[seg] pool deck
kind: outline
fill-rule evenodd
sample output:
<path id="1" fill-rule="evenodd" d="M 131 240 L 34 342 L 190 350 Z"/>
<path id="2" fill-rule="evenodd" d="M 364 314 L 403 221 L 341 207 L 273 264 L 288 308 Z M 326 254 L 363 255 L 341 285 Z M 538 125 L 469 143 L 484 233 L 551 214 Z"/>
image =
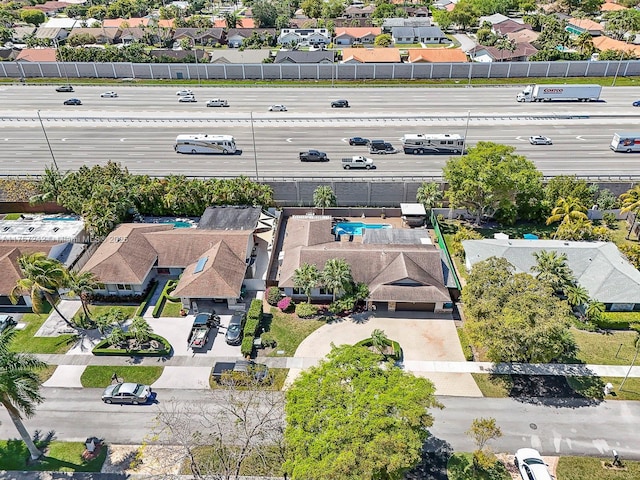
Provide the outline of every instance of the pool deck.
<path id="1" fill-rule="evenodd" d="M 392 228 L 397 229 L 410 229 L 410 227 L 406 226 L 401 217 L 390 217 L 382 218 L 378 216 L 373 217 L 339 217 L 340 223 L 345 222 L 358 222 L 366 224 L 386 224 L 391 225 Z M 342 234 L 340 240 L 342 242 L 347 242 L 362 243 L 362 235 L 353 235 L 352 240 L 348 234 Z M 428 230 L 430 234 L 431 237 L 431 230 Z"/>

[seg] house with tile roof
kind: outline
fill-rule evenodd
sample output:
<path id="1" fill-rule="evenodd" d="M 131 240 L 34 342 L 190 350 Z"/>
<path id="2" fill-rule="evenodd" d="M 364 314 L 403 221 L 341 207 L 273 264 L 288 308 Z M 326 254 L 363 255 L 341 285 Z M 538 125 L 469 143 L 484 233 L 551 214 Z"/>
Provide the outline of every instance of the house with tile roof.
<path id="1" fill-rule="evenodd" d="M 69 30 L 62 28 L 51 28 L 39 26 L 35 33 L 35 38 L 42 39 L 48 39 L 58 41 L 65 40 L 69 34 Z"/>
<path id="2" fill-rule="evenodd" d="M 56 62 L 56 48 L 25 48 L 20 51 L 16 58 L 16 61 L 31 62 Z"/>
<path id="3" fill-rule="evenodd" d="M 374 43 L 376 37 L 380 35 L 382 31 L 380 27 L 338 27 L 335 29 L 334 44 L 337 45 L 372 44 Z"/>
<path id="4" fill-rule="evenodd" d="M 353 280 L 358 283 L 366 283 L 369 289 L 368 306 L 374 306 L 378 310 L 420 310 L 442 312 L 451 310 L 451 298 L 445 282 L 440 253 L 434 245 L 422 244 L 359 243 L 337 241 L 331 230 L 332 221 L 330 217 L 311 218 L 289 217 L 286 224 L 286 230 L 281 253 L 282 262 L 277 272 L 278 286 L 284 290 L 285 295 L 302 300 L 306 297 L 305 293 L 294 285 L 293 279 L 297 268 L 304 264 L 317 265 L 318 271 L 322 269 L 327 260 L 338 258 L 345 260 L 350 266 Z M 333 293 L 318 286 L 311 291 L 312 299 L 330 302 Z"/>
<path id="5" fill-rule="evenodd" d="M 126 28 L 141 27 L 145 27 L 149 25 L 151 19 L 147 18 L 132 17 L 127 19 L 126 18 L 106 19 L 103 20 L 103 27 L 108 28 Z"/>
<path id="6" fill-rule="evenodd" d="M 344 17 L 350 19 L 370 19 L 375 9 L 375 5 L 368 5 L 364 6 L 360 5 L 351 5 L 346 8 L 344 13 Z"/>
<path id="7" fill-rule="evenodd" d="M 614 50 L 624 52 L 629 52 L 634 54 L 640 57 L 640 45 L 632 44 L 624 42 L 625 41 L 616 40 L 606 36 L 593 37 L 593 43 L 596 48 L 601 51 L 608 50 Z"/>
<path id="8" fill-rule="evenodd" d="M 92 35 L 96 40 L 96 44 L 113 44 L 118 42 L 121 32 L 120 28 L 106 28 L 102 27 L 98 28 L 85 28 L 79 27 L 71 30 L 68 39 L 72 39 L 75 35 Z"/>
<path id="9" fill-rule="evenodd" d="M 525 29 L 514 32 L 506 33 L 507 37 L 512 40 L 516 43 L 532 43 L 536 41 L 540 34 L 540 33 L 532 30 Z"/>
<path id="10" fill-rule="evenodd" d="M 396 48 L 344 48 L 342 51 L 342 61 L 339 63 L 401 63 L 400 49 Z"/>
<path id="11" fill-rule="evenodd" d="M 25 37 L 29 37 L 31 35 L 36 31 L 36 27 L 32 26 L 20 26 L 18 27 L 13 27 L 12 30 L 11 42 L 15 44 L 19 44 L 24 43 Z"/>
<path id="12" fill-rule="evenodd" d="M 459 48 L 429 48 L 427 49 L 407 49 L 409 63 L 457 63 L 468 62 L 467 54 Z"/>
<path id="13" fill-rule="evenodd" d="M 513 20 L 514 19 L 508 19 L 501 22 L 493 24 L 492 31 L 496 34 L 501 35 L 505 35 L 509 33 L 516 32 L 523 30 L 532 30 L 531 25 Z"/>
<path id="14" fill-rule="evenodd" d="M 256 28 L 255 20 L 252 18 L 240 17 L 241 23 L 242 24 L 238 23 L 237 28 L 245 28 L 252 29 Z M 213 23 L 213 27 L 218 28 L 228 28 L 224 19 L 214 19 Z"/>
<path id="15" fill-rule="evenodd" d="M 173 37 L 173 41 L 179 41 L 182 39 L 187 38 L 193 43 L 200 45 L 207 45 L 224 44 L 224 30 L 221 28 L 211 28 L 207 29 L 193 28 L 176 28 Z"/>
<path id="16" fill-rule="evenodd" d="M 394 44 L 409 44 L 413 43 L 434 44 L 446 44 L 451 43 L 451 41 L 438 26 L 428 26 L 426 27 L 395 27 L 391 29 L 391 34 Z"/>
<path id="17" fill-rule="evenodd" d="M 603 34 L 604 28 L 601 24 L 589 19 L 583 18 L 569 18 L 567 24 L 566 31 L 576 36 L 581 34 L 587 32 L 593 36 L 599 36 Z"/>
<path id="18" fill-rule="evenodd" d="M 514 266 L 516 272 L 532 273 L 532 269 L 536 264 L 534 254 L 543 251 L 553 251 L 567 256 L 567 263 L 578 283 L 588 291 L 591 298 L 605 304 L 608 311 L 625 311 L 640 308 L 640 273 L 625 257 L 613 242 L 578 242 L 558 240 L 492 239 L 483 240 L 466 240 L 462 242 L 465 253 L 465 267 L 470 270 L 476 263 L 492 257 L 505 258 Z"/>
<path id="19" fill-rule="evenodd" d="M 276 36 L 276 28 L 235 28 L 233 29 L 229 29 L 226 34 L 226 40 L 229 48 L 237 48 L 241 47 L 244 40 L 250 38 L 254 33 L 264 40 L 266 37 L 275 38 Z"/>
<path id="20" fill-rule="evenodd" d="M 624 6 L 610 1 L 605 1 L 601 6 L 600 11 L 604 13 L 612 11 L 616 11 L 625 10 L 628 8 Z"/>

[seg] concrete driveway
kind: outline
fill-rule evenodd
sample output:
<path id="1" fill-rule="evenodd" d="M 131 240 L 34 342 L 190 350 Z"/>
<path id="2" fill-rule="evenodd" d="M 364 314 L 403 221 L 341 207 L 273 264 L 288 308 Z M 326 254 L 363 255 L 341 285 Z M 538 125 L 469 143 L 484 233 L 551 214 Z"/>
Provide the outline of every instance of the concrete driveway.
<path id="1" fill-rule="evenodd" d="M 471 375 L 466 373 L 434 372 L 430 362 L 466 362 L 458 338 L 454 321 L 448 318 L 425 318 L 433 315 L 420 312 L 403 312 L 394 313 L 378 312 L 377 314 L 365 313 L 323 326 L 315 331 L 300 344 L 294 356 L 300 359 L 300 369 L 291 369 L 286 384 L 291 383 L 303 369 L 315 364 L 330 352 L 332 343 L 336 345 L 352 344 L 369 337 L 374 329 L 382 329 L 388 338 L 398 341 L 403 351 L 402 367 L 416 375 L 428 378 L 434 382 L 438 395 L 472 396 L 473 397 L 482 395 Z"/>

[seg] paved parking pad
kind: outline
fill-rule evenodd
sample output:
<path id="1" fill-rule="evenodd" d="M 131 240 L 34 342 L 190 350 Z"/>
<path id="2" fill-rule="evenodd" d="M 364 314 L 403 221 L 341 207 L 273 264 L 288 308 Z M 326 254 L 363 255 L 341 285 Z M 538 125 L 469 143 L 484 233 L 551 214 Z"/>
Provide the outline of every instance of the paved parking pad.
<path id="1" fill-rule="evenodd" d="M 81 376 L 87 366 L 84 365 L 59 365 L 49 379 L 43 383 L 43 386 L 48 387 L 77 388 L 82 388 L 81 380 Z"/>
<path id="2" fill-rule="evenodd" d="M 211 367 L 195 367 L 193 366 L 187 367 L 165 366 L 162 374 L 157 381 L 150 386 L 154 389 L 160 389 L 164 388 L 171 389 L 209 389 L 209 379 L 212 369 Z"/>

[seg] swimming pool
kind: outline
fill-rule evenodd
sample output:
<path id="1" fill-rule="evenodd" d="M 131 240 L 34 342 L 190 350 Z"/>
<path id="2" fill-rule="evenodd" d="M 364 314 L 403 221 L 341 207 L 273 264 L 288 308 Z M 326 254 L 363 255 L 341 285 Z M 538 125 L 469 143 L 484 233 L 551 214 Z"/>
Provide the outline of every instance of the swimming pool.
<path id="1" fill-rule="evenodd" d="M 342 222 L 335 225 L 335 234 L 362 235 L 364 229 L 386 229 L 391 228 L 391 224 L 372 224 L 357 222 Z"/>

